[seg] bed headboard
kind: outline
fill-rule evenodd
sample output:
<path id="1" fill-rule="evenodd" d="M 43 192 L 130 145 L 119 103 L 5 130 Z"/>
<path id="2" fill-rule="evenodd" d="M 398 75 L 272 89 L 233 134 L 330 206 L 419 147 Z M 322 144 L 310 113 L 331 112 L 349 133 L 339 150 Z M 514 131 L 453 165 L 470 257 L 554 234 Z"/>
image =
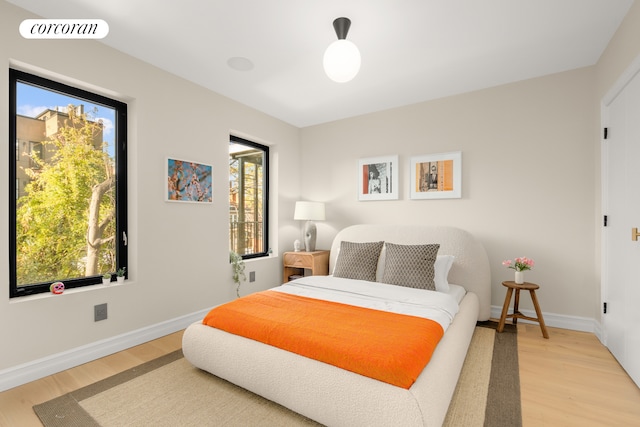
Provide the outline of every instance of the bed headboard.
<path id="1" fill-rule="evenodd" d="M 404 225 L 362 224 L 348 227 L 338 232 L 332 244 L 330 256 L 330 273 L 333 272 L 341 241 L 361 242 L 382 241 L 399 244 L 417 244 L 440 243 L 440 248 L 438 253 L 442 255 L 455 255 L 455 260 L 449 273 L 449 282 L 464 286 L 468 292 L 473 292 L 478 296 L 480 303 L 478 320 L 489 320 L 491 311 L 491 281 L 488 257 L 483 246 L 473 235 L 466 231 L 455 227 L 445 226 Z"/>

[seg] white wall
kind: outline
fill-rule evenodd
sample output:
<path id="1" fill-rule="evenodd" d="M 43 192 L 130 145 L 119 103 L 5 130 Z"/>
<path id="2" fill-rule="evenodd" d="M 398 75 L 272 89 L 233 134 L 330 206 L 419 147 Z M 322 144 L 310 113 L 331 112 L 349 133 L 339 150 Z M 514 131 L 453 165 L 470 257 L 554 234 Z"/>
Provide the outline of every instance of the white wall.
<path id="1" fill-rule="evenodd" d="M 631 7 L 622 23 L 612 38 L 606 49 L 603 53 L 597 65 L 597 87 L 598 101 L 600 101 L 616 82 L 621 75 L 640 54 L 640 2 L 636 1 Z"/>
<path id="2" fill-rule="evenodd" d="M 302 156 L 314 160 L 302 177 L 303 194 L 309 199 L 328 202 L 326 222 L 319 224 L 319 246 L 327 247 L 338 229 L 354 223 L 392 222 L 446 224 L 467 228 L 479 237 L 489 253 L 493 280 L 492 305 L 502 306 L 505 292 L 500 283 L 513 277 L 512 271 L 501 266 L 501 260 L 518 256 L 533 257 L 538 265 L 524 277 L 542 286 L 537 294 L 544 312 L 555 314 L 559 323 L 571 324 L 573 319 L 584 324 L 593 318 L 597 330 L 601 317 L 600 238 L 602 217 L 600 187 L 601 99 L 626 69 L 640 54 L 640 3 L 635 2 L 597 64 L 590 67 L 302 129 Z M 448 151 L 463 151 L 463 198 L 456 200 L 409 200 L 409 157 Z M 401 166 L 400 180 L 401 192 L 399 201 L 357 202 L 357 160 L 361 157 L 399 154 Z M 529 298 L 524 295 L 520 307 L 532 309 Z"/>
<path id="3" fill-rule="evenodd" d="M 299 130 L 289 125 L 176 77 L 94 41 L 25 40 L 17 33 L 21 20 L 34 16 L 0 0 L 0 82 L 0 147 L 0 170 L 7 171 L 8 165 L 8 67 L 17 65 L 28 71 L 40 69 L 48 76 L 59 76 L 96 87 L 129 104 L 129 205 L 130 279 L 125 286 L 105 288 L 101 286 L 69 291 L 59 296 L 47 294 L 10 300 L 8 277 L 8 175 L 0 174 L 0 283 L 0 370 L 196 312 L 236 297 L 228 260 L 228 139 L 231 131 L 271 146 L 272 170 L 271 207 L 274 221 L 271 233 L 274 250 L 298 237 L 297 224 L 292 220 L 293 204 L 298 197 Z M 169 203 L 163 201 L 164 163 L 167 156 L 211 163 L 214 168 L 214 204 L 209 206 Z M 247 271 L 256 271 L 256 282 L 243 284 L 243 291 L 263 289 L 278 284 L 281 276 L 280 257 L 248 262 Z M 98 323 L 93 321 L 93 306 L 100 303 L 108 303 L 109 319 Z"/>
<path id="4" fill-rule="evenodd" d="M 319 228 L 322 245 L 327 245 L 335 229 L 357 222 L 397 222 L 453 225 L 467 229 L 480 238 L 488 252 L 492 268 L 494 305 L 502 305 L 505 293 L 500 281 L 513 279 L 513 271 L 502 267 L 501 260 L 521 256 L 533 257 L 538 265 L 530 272 L 526 272 L 526 280 L 541 284 L 539 298 L 544 311 L 591 318 L 597 314 L 598 280 L 592 267 L 594 240 L 593 211 L 595 119 L 594 68 L 577 70 L 303 129 L 301 146 L 305 157 L 313 158 L 314 162 L 306 168 L 302 183 L 303 193 L 311 199 L 327 201 L 327 229 Z M 448 151 L 462 151 L 462 199 L 409 200 L 409 157 Z M 357 202 L 357 162 L 359 158 L 390 154 L 400 155 L 400 199 L 395 201 Z M 529 297 L 522 297 L 522 307 L 530 307 Z"/>
<path id="5" fill-rule="evenodd" d="M 600 115 L 603 99 L 614 87 L 619 90 L 618 83 L 625 76 L 624 85 L 630 80 L 627 73 L 631 67 L 637 72 L 637 67 L 631 65 L 640 63 L 640 2 L 635 1 L 601 57 L 596 67 L 598 111 Z M 605 213 L 602 206 L 601 182 L 599 178 L 595 187 L 596 215 L 598 223 Z M 601 237 L 599 232 L 596 247 L 596 268 L 599 276 L 601 273 Z M 595 147 L 597 161 L 596 165 L 597 177 L 601 177 L 601 146 L 607 142 L 601 141 Z M 607 294 L 606 283 L 603 283 L 602 300 L 606 302 Z M 599 127 L 600 131 L 608 123 L 602 123 Z M 601 320 L 604 314 L 600 313 L 597 320 Z"/>
<path id="6" fill-rule="evenodd" d="M 539 298 L 544 312 L 599 321 L 600 146 L 599 101 L 640 50 L 640 5 L 635 2 L 623 24 L 596 66 L 312 127 L 297 129 L 92 41 L 23 40 L 17 33 L 19 23 L 32 15 L 0 0 L 0 60 L 0 81 L 7 82 L 10 64 L 24 64 L 98 87 L 129 103 L 130 129 L 130 283 L 121 287 L 85 289 L 55 297 L 49 295 L 8 300 L 8 176 L 0 173 L 0 242 L 0 334 L 0 371 L 192 313 L 235 297 L 227 259 L 227 143 L 230 130 L 272 146 L 272 203 L 274 247 L 279 253 L 291 249 L 293 240 L 300 237 L 299 224 L 291 220 L 294 201 L 300 198 L 327 202 L 327 221 L 318 223 L 318 247 L 327 248 L 338 229 L 354 223 L 394 222 L 448 224 L 464 227 L 476 234 L 487 248 L 492 266 L 494 305 L 501 305 L 505 294 L 500 282 L 513 276 L 499 264 L 503 259 L 526 255 L 538 261 L 534 270 L 527 273 L 527 279 L 540 284 Z M 463 198 L 455 200 L 408 200 L 409 157 L 454 150 L 463 152 Z M 215 186 L 213 207 L 163 203 L 163 162 L 167 155 L 213 163 Z M 357 202 L 356 191 L 358 158 L 398 153 L 401 163 L 400 201 Z M 250 262 L 247 269 L 257 271 L 257 283 L 242 285 L 245 292 L 267 288 L 280 280 L 280 257 Z M 8 95 L 6 84 L 0 86 L 0 143 L 7 147 Z M 93 323 L 93 304 L 109 303 L 109 320 Z M 0 150 L 0 170 L 7 170 L 7 150 Z M 187 254 L 174 249 L 186 245 L 194 249 Z M 63 58 L 69 51 L 83 60 Z M 523 308 L 531 308 L 527 296 L 522 299 Z"/>

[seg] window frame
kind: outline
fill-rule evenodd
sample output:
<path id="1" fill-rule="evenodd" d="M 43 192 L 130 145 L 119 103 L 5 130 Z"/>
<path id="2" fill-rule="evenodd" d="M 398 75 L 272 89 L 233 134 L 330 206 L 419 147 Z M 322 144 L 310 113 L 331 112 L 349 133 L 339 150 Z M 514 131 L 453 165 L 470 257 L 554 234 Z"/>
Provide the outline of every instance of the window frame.
<path id="1" fill-rule="evenodd" d="M 257 149 L 263 152 L 264 159 L 263 170 L 263 189 L 262 187 L 263 198 L 262 202 L 263 206 L 263 246 L 262 251 L 250 254 L 241 254 L 242 260 L 251 259 L 269 256 L 269 251 L 270 247 L 269 242 L 269 173 L 270 155 L 269 146 L 251 141 L 231 134 L 229 141 L 235 143 L 240 144 Z M 229 239 L 231 238 L 231 230 L 230 230 Z"/>
<path id="2" fill-rule="evenodd" d="M 17 235 L 16 226 L 17 198 L 15 192 L 17 173 L 17 151 L 14 145 L 17 141 L 17 83 L 23 83 L 111 108 L 116 111 L 115 136 L 114 142 L 116 182 L 115 186 L 116 198 L 116 265 L 118 269 L 125 267 L 128 276 L 128 246 L 127 241 L 128 227 L 127 202 L 127 104 L 100 94 L 72 86 L 13 68 L 9 68 L 9 141 L 14 142 L 9 144 L 9 180 L 10 184 L 9 201 L 9 266 L 10 298 L 40 293 L 49 292 L 50 285 L 59 280 L 55 280 L 21 286 L 17 286 Z M 102 283 L 102 274 L 97 275 L 64 280 L 65 289 L 94 285 Z"/>

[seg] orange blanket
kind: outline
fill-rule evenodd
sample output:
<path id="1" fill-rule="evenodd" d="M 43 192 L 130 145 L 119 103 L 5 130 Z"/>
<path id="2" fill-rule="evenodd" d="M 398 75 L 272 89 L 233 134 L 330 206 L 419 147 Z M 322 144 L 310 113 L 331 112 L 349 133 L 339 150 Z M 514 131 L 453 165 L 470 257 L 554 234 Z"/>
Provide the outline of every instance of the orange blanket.
<path id="1" fill-rule="evenodd" d="M 443 328 L 436 322 L 428 319 L 392 313 L 270 291 L 263 291 L 236 300 L 212 309 L 203 320 L 204 324 L 258 341 L 406 389 L 410 388 L 430 359 L 437 344 L 443 335 Z"/>

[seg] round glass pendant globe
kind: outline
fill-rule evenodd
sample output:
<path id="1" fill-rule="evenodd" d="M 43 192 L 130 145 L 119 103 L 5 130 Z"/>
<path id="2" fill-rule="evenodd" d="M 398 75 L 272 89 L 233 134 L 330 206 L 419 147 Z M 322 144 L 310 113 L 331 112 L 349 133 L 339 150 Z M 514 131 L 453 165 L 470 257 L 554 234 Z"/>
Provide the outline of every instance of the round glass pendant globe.
<path id="1" fill-rule="evenodd" d="M 345 39 L 340 39 L 329 45 L 325 52 L 323 60 L 323 64 L 325 72 L 330 79 L 336 82 L 347 82 L 353 79 L 359 71 L 361 63 L 361 58 L 359 50 L 355 44 Z"/>

